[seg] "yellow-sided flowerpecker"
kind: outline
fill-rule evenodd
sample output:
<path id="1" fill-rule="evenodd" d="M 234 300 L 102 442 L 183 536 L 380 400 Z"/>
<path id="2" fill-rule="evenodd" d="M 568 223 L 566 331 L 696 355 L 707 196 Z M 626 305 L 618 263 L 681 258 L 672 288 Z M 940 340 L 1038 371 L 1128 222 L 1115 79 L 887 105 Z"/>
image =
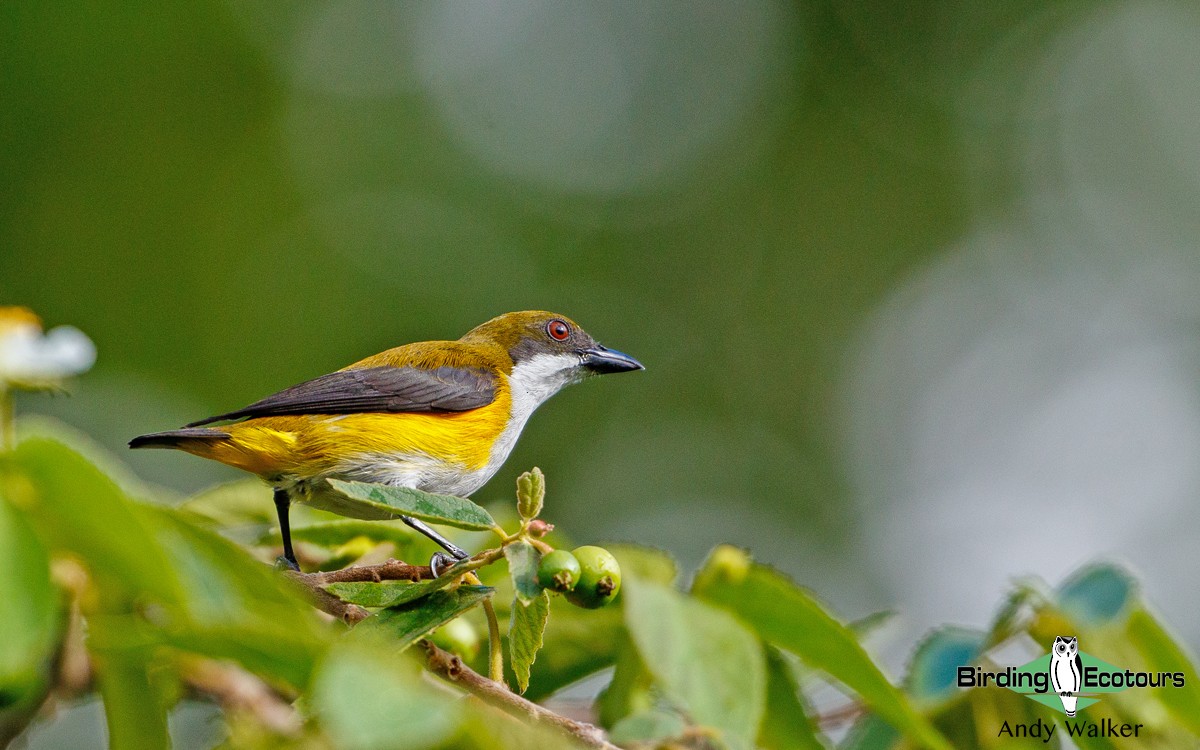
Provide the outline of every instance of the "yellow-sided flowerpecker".
<path id="1" fill-rule="evenodd" d="M 532 412 L 563 387 L 592 375 L 644 369 L 635 358 L 602 346 L 567 317 L 543 311 L 507 313 L 482 324 L 455 341 L 432 341 L 408 344 L 371 356 L 336 372 L 309 380 L 236 410 L 191 423 L 180 429 L 143 435 L 130 441 L 130 448 L 175 448 L 259 475 L 274 488 L 286 563 L 297 568 L 288 521 L 288 506 L 333 490 L 325 480 L 332 478 L 395 485 L 433 493 L 468 496 L 486 483 L 507 459 Z M 404 521 L 460 559 L 466 554 L 416 519 L 405 517 Z"/>

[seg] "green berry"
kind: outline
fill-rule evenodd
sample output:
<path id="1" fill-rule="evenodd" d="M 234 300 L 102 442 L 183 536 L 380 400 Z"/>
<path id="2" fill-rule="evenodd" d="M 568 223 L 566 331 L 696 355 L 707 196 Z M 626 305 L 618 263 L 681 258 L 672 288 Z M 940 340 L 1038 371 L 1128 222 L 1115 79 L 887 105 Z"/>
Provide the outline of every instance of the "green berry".
<path id="1" fill-rule="evenodd" d="M 608 604 L 619 592 L 621 584 L 621 573 L 618 563 L 611 553 L 601 547 L 585 546 L 574 550 L 573 554 L 580 564 L 581 570 L 580 578 L 574 589 L 564 595 L 571 603 L 583 608 L 594 609 Z"/>
<path id="2" fill-rule="evenodd" d="M 538 582 L 542 587 L 553 591 L 562 592 L 570 591 L 575 587 L 581 576 L 581 564 L 573 554 L 565 550 L 555 550 L 542 557 L 538 571 Z"/>

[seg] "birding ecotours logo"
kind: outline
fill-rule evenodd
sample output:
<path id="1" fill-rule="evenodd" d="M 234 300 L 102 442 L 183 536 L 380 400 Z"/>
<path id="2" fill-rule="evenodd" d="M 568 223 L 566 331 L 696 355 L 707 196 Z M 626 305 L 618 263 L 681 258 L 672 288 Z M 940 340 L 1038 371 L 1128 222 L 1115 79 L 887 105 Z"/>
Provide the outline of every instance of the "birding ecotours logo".
<path id="1" fill-rule="evenodd" d="M 1079 650 L 1078 638 L 1074 636 L 1056 636 L 1049 654 L 1017 667 L 1010 666 L 1001 671 L 989 671 L 977 666 L 960 666 L 958 672 L 958 687 L 982 687 L 993 686 L 1006 688 L 1070 717 L 1101 700 L 1098 696 L 1131 688 L 1185 687 L 1185 675 L 1181 672 L 1137 672 L 1115 666 Z"/>

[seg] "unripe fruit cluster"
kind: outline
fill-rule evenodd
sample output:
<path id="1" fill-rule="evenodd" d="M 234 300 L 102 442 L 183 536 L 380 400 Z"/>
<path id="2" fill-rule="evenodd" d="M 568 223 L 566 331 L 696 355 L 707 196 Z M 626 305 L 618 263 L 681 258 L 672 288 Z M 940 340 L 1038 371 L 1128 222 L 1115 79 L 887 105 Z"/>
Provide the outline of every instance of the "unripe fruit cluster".
<path id="1" fill-rule="evenodd" d="M 599 608 L 609 603 L 619 592 L 621 584 L 621 573 L 618 563 L 610 552 L 598 546 L 582 546 L 571 552 L 556 550 L 544 556 L 539 564 L 538 581 L 544 588 L 564 594 L 568 601 L 577 606 L 589 609 Z"/>

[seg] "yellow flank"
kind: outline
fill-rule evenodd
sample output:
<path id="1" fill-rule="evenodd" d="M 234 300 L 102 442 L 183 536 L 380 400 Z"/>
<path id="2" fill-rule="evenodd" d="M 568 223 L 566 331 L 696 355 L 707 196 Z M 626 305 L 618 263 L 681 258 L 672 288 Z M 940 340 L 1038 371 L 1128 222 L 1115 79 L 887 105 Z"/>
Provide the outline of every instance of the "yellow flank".
<path id="1" fill-rule="evenodd" d="M 185 441 L 178 447 L 188 452 L 224 463 L 269 479 L 284 476 L 307 478 L 325 475 L 371 457 L 424 454 L 472 471 L 483 468 L 488 462 L 493 444 L 508 423 L 511 409 L 511 397 L 506 383 L 502 383 L 492 403 L 471 411 L 444 413 L 366 413 L 339 415 L 306 415 L 261 417 L 216 428 L 230 435 L 229 439 Z"/>

